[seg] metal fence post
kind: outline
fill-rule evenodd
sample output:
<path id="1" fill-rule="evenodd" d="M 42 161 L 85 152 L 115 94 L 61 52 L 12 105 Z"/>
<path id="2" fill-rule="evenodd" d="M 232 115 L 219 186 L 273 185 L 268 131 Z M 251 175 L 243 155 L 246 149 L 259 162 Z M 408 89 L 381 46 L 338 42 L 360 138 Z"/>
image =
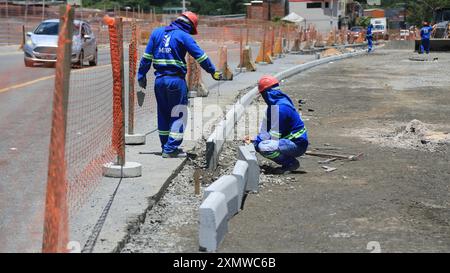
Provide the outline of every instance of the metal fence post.
<path id="1" fill-rule="evenodd" d="M 49 151 L 49 158 L 47 188 L 45 210 L 44 228 L 43 239 L 42 252 L 46 253 L 63 252 L 67 252 L 68 231 L 67 182 L 65 156 L 66 126 L 67 122 L 67 111 L 69 92 L 73 27 L 74 9 L 69 5 L 60 7 L 60 27 L 57 56 L 54 96 L 53 102 L 52 121 L 51 139 Z"/>
<path id="2" fill-rule="evenodd" d="M 120 92 L 121 100 L 120 107 L 121 107 L 119 115 L 121 116 L 119 121 L 120 131 L 119 144 L 118 161 L 118 165 L 124 166 L 126 161 L 125 154 L 125 120 L 124 116 L 125 110 L 125 91 L 124 84 L 125 80 L 124 69 L 124 62 L 123 31 L 123 22 L 121 17 L 116 19 L 116 26 L 118 33 L 118 42 L 120 58 L 120 73 L 121 81 Z"/>
<path id="3" fill-rule="evenodd" d="M 138 53 L 139 39 L 137 33 L 138 33 L 137 28 L 136 19 L 132 20 L 131 28 L 132 32 L 131 37 L 131 41 L 129 45 L 129 73 L 128 75 L 129 79 L 128 88 L 129 86 L 128 99 L 128 132 L 125 136 L 125 143 L 128 145 L 144 145 L 146 142 L 146 136 L 142 134 L 135 134 L 135 97 L 136 99 L 135 90 L 135 81 L 137 69 Z"/>
<path id="4" fill-rule="evenodd" d="M 132 35 L 131 40 L 129 47 L 129 85 L 128 116 L 128 135 L 134 135 L 134 118 L 135 94 L 134 96 L 135 88 L 136 62 L 137 62 L 137 42 L 136 23 L 137 22 L 133 21 L 131 27 L 132 31 Z"/>

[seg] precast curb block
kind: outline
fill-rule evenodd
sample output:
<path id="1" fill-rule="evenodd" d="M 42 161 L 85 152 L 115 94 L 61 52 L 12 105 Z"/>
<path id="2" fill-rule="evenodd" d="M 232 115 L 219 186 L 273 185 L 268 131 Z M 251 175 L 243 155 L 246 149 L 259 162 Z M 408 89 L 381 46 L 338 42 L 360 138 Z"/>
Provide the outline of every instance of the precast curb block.
<path id="1" fill-rule="evenodd" d="M 238 150 L 238 159 L 241 160 L 246 161 L 249 167 L 248 168 L 247 181 L 245 191 L 247 192 L 256 193 L 259 191 L 259 187 L 260 169 L 255 150 L 253 145 L 247 145 L 245 146 L 240 146 Z"/>
<path id="2" fill-rule="evenodd" d="M 239 147 L 239 157 L 243 160 L 238 160 L 231 175 L 226 175 L 221 177 L 204 190 L 204 200 L 200 207 L 199 215 L 200 215 L 199 235 L 200 241 L 200 251 L 211 252 L 216 251 L 218 247 L 223 240 L 228 230 L 228 221 L 240 211 L 245 195 L 249 190 L 249 180 L 253 184 L 250 190 L 257 191 L 259 180 L 259 173 L 260 171 L 253 145 Z"/>
<path id="3" fill-rule="evenodd" d="M 240 160 L 238 160 L 233 170 L 232 175 L 237 178 L 238 186 L 238 191 L 239 195 L 238 202 L 238 208 L 241 209 L 244 196 L 246 191 L 248 178 L 249 169 L 249 165 L 246 161 Z"/>
<path id="4" fill-rule="evenodd" d="M 227 175 L 228 176 L 223 176 L 216 181 L 207 188 L 205 190 L 204 194 L 204 198 L 207 199 L 210 194 L 214 192 L 218 192 L 222 193 L 225 197 L 225 201 L 227 205 L 228 211 L 227 220 L 231 219 L 235 215 L 239 212 L 239 197 L 244 195 L 239 193 L 239 187 L 237 178 L 235 176 Z"/>
<path id="5" fill-rule="evenodd" d="M 199 211 L 199 218 L 200 222 L 199 227 L 199 239 L 200 251 L 211 252 L 215 252 L 223 240 L 228 230 L 228 211 L 225 194 L 219 192 L 211 192 L 201 205 Z"/>

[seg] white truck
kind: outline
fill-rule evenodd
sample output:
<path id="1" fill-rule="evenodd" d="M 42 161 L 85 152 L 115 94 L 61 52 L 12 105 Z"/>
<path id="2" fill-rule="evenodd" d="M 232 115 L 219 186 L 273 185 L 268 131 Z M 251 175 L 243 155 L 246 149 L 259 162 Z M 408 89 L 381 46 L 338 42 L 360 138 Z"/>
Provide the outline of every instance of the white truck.
<path id="1" fill-rule="evenodd" d="M 371 19 L 371 23 L 373 26 L 373 36 L 375 40 L 381 39 L 388 40 L 389 38 L 388 30 L 387 19 L 386 17 L 382 17 L 380 18 L 373 18 Z"/>

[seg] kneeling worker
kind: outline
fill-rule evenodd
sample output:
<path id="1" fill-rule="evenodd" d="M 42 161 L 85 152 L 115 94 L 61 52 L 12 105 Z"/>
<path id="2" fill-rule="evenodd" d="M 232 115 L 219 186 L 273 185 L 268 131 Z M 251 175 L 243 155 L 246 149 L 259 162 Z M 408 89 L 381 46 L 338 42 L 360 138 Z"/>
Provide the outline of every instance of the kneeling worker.
<path id="1" fill-rule="evenodd" d="M 146 89 L 147 85 L 146 75 L 150 69 L 153 62 L 154 65 L 156 79 L 155 82 L 155 92 L 157 103 L 159 135 L 162 147 L 162 154 L 163 158 L 178 158 L 187 156 L 188 155 L 179 148 L 183 140 L 183 136 L 187 120 L 188 90 L 185 78 L 187 71 L 187 65 L 185 60 L 186 52 L 193 56 L 204 70 L 211 74 L 214 79 L 218 81 L 222 79 L 222 74 L 218 72 L 213 64 L 205 53 L 197 44 L 191 35 L 197 35 L 198 19 L 197 15 L 191 12 L 186 12 L 181 15 L 169 26 L 158 28 L 152 33 L 143 57 L 141 60 L 138 73 L 138 81 L 141 88 Z"/>
<path id="2" fill-rule="evenodd" d="M 282 166 L 276 169 L 275 173 L 279 174 L 283 174 L 297 170 L 301 166 L 297 158 L 305 154 L 308 146 L 308 140 L 307 131 L 304 124 L 291 99 L 279 89 L 279 82 L 274 76 L 263 76 L 260 80 L 258 84 L 259 91 L 268 106 L 265 119 L 261 127 L 261 131 L 257 137 L 253 142 L 255 146 L 256 151 L 266 158 L 271 160 Z M 250 141 L 248 136 L 246 141 Z"/>

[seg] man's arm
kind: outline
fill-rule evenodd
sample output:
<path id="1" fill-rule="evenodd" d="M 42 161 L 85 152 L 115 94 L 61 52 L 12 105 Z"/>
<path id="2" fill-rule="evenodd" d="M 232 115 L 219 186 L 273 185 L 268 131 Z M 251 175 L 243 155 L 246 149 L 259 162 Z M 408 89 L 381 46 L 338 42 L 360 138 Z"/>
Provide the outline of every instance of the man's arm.
<path id="1" fill-rule="evenodd" d="M 138 73 L 138 78 L 139 84 L 142 88 L 146 89 L 146 76 L 149 71 L 151 68 L 153 58 L 153 35 L 151 35 L 144 54 L 140 62 Z"/>
<path id="2" fill-rule="evenodd" d="M 196 42 L 190 35 L 186 34 L 187 35 L 183 35 L 183 41 L 186 48 L 188 52 L 201 66 L 204 70 L 210 74 L 214 74 L 216 72 L 216 68 L 207 55 L 198 45 Z"/>

